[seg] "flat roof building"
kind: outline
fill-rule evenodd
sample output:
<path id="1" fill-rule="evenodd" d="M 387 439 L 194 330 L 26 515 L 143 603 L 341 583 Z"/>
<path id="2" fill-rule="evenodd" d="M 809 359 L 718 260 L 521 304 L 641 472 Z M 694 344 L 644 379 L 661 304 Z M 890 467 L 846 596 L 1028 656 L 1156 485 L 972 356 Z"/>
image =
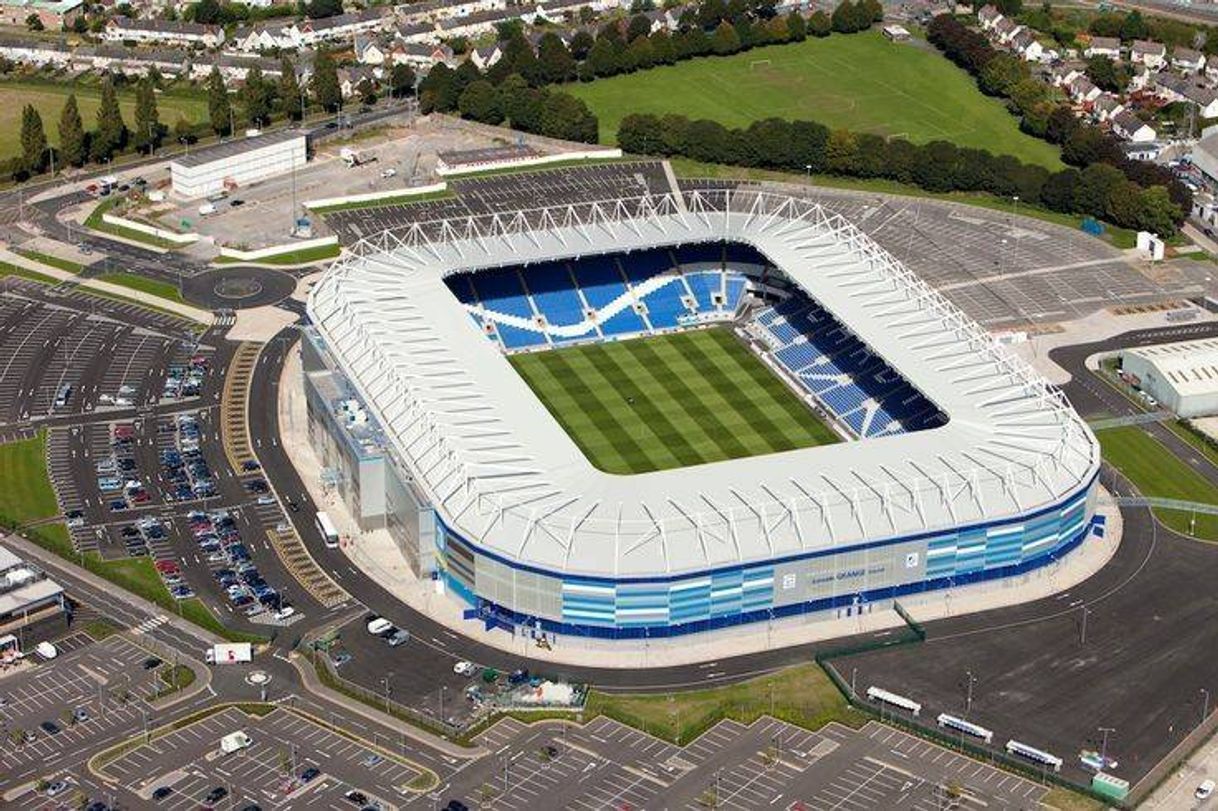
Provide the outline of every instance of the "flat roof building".
<path id="1" fill-rule="evenodd" d="M 1122 352 L 1122 368 L 1133 383 L 1179 416 L 1188 418 L 1218 414 L 1218 339 L 1201 339 L 1127 349 Z"/>
<path id="2" fill-rule="evenodd" d="M 62 613 L 64 605 L 64 592 L 62 586 L 50 578 L 38 567 L 24 561 L 8 549 L 0 548 L 0 634 L 14 633 L 16 629 L 48 617 Z"/>
<path id="3" fill-rule="evenodd" d="M 307 162 L 307 134 L 301 130 L 285 130 L 233 140 L 176 158 L 170 162 L 173 195 L 187 199 L 196 199 L 236 188 L 289 172 Z"/>

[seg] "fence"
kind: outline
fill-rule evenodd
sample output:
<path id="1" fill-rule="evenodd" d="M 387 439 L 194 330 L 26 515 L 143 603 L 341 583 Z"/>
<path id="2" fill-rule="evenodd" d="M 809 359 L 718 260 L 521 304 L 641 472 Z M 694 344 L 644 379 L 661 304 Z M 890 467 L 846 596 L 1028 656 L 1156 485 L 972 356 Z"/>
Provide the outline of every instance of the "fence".
<path id="1" fill-rule="evenodd" d="M 101 217 L 104 223 L 154 236 L 179 245 L 187 245 L 198 241 L 200 237 L 198 233 L 183 234 L 114 215 L 105 212 Z"/>

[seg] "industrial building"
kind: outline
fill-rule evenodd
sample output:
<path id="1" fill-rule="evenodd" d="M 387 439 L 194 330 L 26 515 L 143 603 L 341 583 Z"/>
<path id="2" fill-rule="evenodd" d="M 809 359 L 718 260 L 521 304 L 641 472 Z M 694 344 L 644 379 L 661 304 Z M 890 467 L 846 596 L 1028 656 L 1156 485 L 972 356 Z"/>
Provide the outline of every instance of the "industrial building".
<path id="1" fill-rule="evenodd" d="M 1182 417 L 1189 418 L 1218 414 L 1218 339 L 1200 339 L 1128 349 L 1121 353 L 1122 368 L 1125 378 L 1167 408 Z"/>
<path id="2" fill-rule="evenodd" d="M 308 141 L 306 132 L 298 130 L 285 130 L 236 139 L 178 157 L 170 162 L 172 193 L 179 198 L 188 199 L 204 198 L 224 191 L 233 191 L 243 186 L 303 168 L 308 159 Z"/>
<path id="3" fill-rule="evenodd" d="M 362 481 L 356 514 L 383 521 L 420 577 L 431 576 L 481 620 L 538 631 L 626 640 L 682 634 L 791 616 L 836 618 L 888 605 L 906 595 L 1013 577 L 1062 559 L 1090 536 L 1100 455 L 1095 437 L 1057 390 L 847 221 L 812 202 L 771 193 L 721 189 L 524 212 L 520 215 L 428 223 L 366 239 L 313 286 L 307 312 L 316 332 L 305 350 L 311 433 L 337 480 Z M 729 326 L 804 399 L 828 413 L 847 442 L 627 475 L 597 469 L 509 363 L 508 355 L 712 326 Z"/>

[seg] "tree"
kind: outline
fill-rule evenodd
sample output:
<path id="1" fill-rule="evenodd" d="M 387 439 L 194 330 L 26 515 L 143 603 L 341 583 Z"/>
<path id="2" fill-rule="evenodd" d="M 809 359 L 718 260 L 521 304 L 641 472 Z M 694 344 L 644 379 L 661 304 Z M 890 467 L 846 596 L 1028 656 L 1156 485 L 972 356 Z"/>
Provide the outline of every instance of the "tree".
<path id="1" fill-rule="evenodd" d="M 1100 217 L 1107 217 L 1114 192 L 1124 192 L 1128 182 L 1122 173 L 1114 167 L 1103 163 L 1096 163 L 1086 167 L 1081 173 L 1074 190 L 1074 205 L 1076 211 Z"/>
<path id="2" fill-rule="evenodd" d="M 28 104 L 23 108 L 20 135 L 20 140 L 22 151 L 21 163 L 24 170 L 32 175 L 41 172 L 45 164 L 47 152 L 47 141 L 41 117 L 36 108 Z"/>
<path id="3" fill-rule="evenodd" d="M 1123 65 L 1119 66 L 1109 57 L 1098 55 L 1087 60 L 1086 74 L 1100 89 L 1115 93 L 1123 93 L 1130 80 L 1130 76 L 1127 69 Z"/>
<path id="4" fill-rule="evenodd" d="M 610 76 L 618 71 L 618 56 L 616 50 L 608 39 L 604 37 L 598 37 L 589 52 L 585 63 L 593 76 L 599 77 Z"/>
<path id="5" fill-rule="evenodd" d="M 460 94 L 455 85 L 455 72 L 442 61 L 433 67 L 419 85 L 420 104 L 420 111 L 425 114 L 435 111 L 442 112 L 450 111 L 456 108 L 458 98 Z"/>
<path id="6" fill-rule="evenodd" d="M 26 21 L 27 28 L 31 31 L 38 32 L 45 30 L 43 22 L 37 13 L 32 13 L 27 16 Z"/>
<path id="7" fill-rule="evenodd" d="M 827 141 L 825 149 L 826 168 L 831 172 L 840 174 L 853 175 L 857 173 L 858 161 L 858 144 L 854 134 L 846 130 L 839 129 L 831 132 Z"/>
<path id="8" fill-rule="evenodd" d="M 376 103 L 377 97 L 377 86 L 371 78 L 366 77 L 359 82 L 355 90 L 359 94 L 362 104 L 370 106 Z"/>
<path id="9" fill-rule="evenodd" d="M 312 0 L 305 7 L 307 16 L 315 19 L 336 16 L 343 12 L 342 0 Z"/>
<path id="10" fill-rule="evenodd" d="M 271 106 L 271 90 L 263 76 L 261 69 L 258 65 L 254 65 L 248 70 L 245 82 L 238 95 L 245 118 L 254 127 L 261 126 L 270 120 Z"/>
<path id="11" fill-rule="evenodd" d="M 1139 197 L 1137 221 L 1139 229 L 1156 233 L 1161 237 L 1168 237 L 1174 234 L 1182 215 L 1180 209 L 1172 200 L 1164 186 L 1153 186 L 1142 190 Z"/>
<path id="12" fill-rule="evenodd" d="M 314 102 L 324 110 L 334 112 L 342 107 L 342 95 L 337 73 L 337 66 L 333 56 L 328 50 L 323 49 L 318 51 L 314 63 L 314 72 L 310 83 L 310 87 Z"/>
<path id="13" fill-rule="evenodd" d="M 73 18 L 71 27 L 73 32 L 77 34 L 85 34 L 88 30 L 88 21 L 82 13 Z"/>
<path id="14" fill-rule="evenodd" d="M 481 79 L 471 83 L 461 94 L 458 101 L 458 109 L 463 117 L 490 124 L 500 124 L 504 119 L 504 114 L 500 104 L 500 98 L 494 86 L 488 81 Z"/>
<path id="15" fill-rule="evenodd" d="M 651 20 L 644 14 L 640 13 L 635 15 L 630 19 L 625 36 L 627 43 L 631 42 L 640 37 L 650 34 L 652 25 Z"/>
<path id="16" fill-rule="evenodd" d="M 218 135 L 223 135 L 230 132 L 232 121 L 232 109 L 224 79 L 217 66 L 213 66 L 207 81 L 209 119 L 212 130 Z"/>
<path id="17" fill-rule="evenodd" d="M 1027 76 L 1027 69 L 1023 61 L 1013 55 L 1004 53 L 996 56 L 987 63 L 978 76 L 978 84 L 982 91 L 990 95 L 1005 96 L 1009 94 L 1010 89 Z"/>
<path id="18" fill-rule="evenodd" d="M 58 126 L 59 148 L 61 159 L 68 164 L 74 166 L 82 166 L 87 157 L 86 146 L 86 137 L 77 102 L 74 94 L 70 94 L 62 108 Z"/>
<path id="19" fill-rule="evenodd" d="M 799 42 L 804 40 L 807 35 L 807 25 L 802 15 L 796 11 L 792 11 L 787 16 L 786 21 L 789 41 L 794 42 Z"/>
<path id="20" fill-rule="evenodd" d="M 619 124 L 617 140 L 621 148 L 626 152 L 643 155 L 656 154 L 663 145 L 660 121 L 656 116 L 648 114 L 631 114 L 624 117 Z"/>
<path id="21" fill-rule="evenodd" d="M 995 4 L 998 9 L 1004 16 L 1013 18 L 1020 14 L 1022 10 L 1022 0 L 996 0 Z"/>
<path id="22" fill-rule="evenodd" d="M 588 31 L 581 29 L 573 35 L 569 48 L 570 53 L 573 58 L 578 61 L 583 61 L 594 44 L 594 38 Z"/>
<path id="23" fill-rule="evenodd" d="M 301 120 L 303 113 L 302 107 L 304 103 L 303 96 L 297 76 L 295 66 L 289 58 L 285 56 L 281 59 L 280 70 L 281 74 L 279 82 L 278 95 L 278 102 L 283 113 L 292 120 Z"/>
<path id="24" fill-rule="evenodd" d="M 1120 26 L 1119 33 L 1120 40 L 1129 41 L 1137 39 L 1144 39 L 1150 37 L 1150 28 L 1139 11 L 1135 10 L 1126 15 Z"/>
<path id="25" fill-rule="evenodd" d="M 811 16 L 808 21 L 808 31 L 813 37 L 822 38 L 829 36 L 832 30 L 832 19 L 822 10 L 817 10 Z"/>
<path id="26" fill-rule="evenodd" d="M 560 38 L 554 32 L 546 32 L 541 38 L 538 45 L 537 59 L 539 72 L 544 82 L 549 83 L 561 83 L 575 79 L 578 65 Z"/>
<path id="27" fill-rule="evenodd" d="M 391 97 L 400 98 L 413 94 L 415 88 L 416 76 L 414 69 L 408 64 L 404 63 L 394 64 L 390 72 L 389 81 Z"/>
<path id="28" fill-rule="evenodd" d="M 137 85 L 134 124 L 135 128 L 133 140 L 138 151 L 147 149 L 150 155 L 159 144 L 162 136 L 162 131 L 153 84 L 148 79 L 144 79 Z"/>
<path id="29" fill-rule="evenodd" d="M 711 38 L 711 46 L 714 53 L 718 55 L 727 55 L 738 52 L 741 48 L 741 40 L 734 26 L 725 20 L 716 29 Z"/>
<path id="30" fill-rule="evenodd" d="M 102 83 L 100 105 L 97 112 L 97 125 L 91 145 L 92 156 L 97 160 L 108 160 L 117 151 L 125 146 L 128 134 L 127 128 L 122 118 L 115 89 L 111 80 L 108 76 Z"/>

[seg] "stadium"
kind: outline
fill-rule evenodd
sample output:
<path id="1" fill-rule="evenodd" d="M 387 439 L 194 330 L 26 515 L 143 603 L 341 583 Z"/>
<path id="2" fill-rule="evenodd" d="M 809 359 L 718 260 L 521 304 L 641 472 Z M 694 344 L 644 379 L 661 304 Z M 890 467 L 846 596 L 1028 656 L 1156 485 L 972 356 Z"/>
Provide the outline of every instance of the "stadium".
<path id="1" fill-rule="evenodd" d="M 418 575 L 433 577 L 466 606 L 469 618 L 556 633 L 622 639 L 667 636 L 798 615 L 843 616 L 922 592 L 1016 576 L 1059 559 L 1084 541 L 1091 529 L 1099 460 L 1098 442 L 1061 395 L 962 313 L 841 217 L 807 200 L 745 189 L 708 189 L 415 224 L 366 239 L 330 269 L 310 294 L 306 369 L 329 368 L 343 385 L 309 393 L 311 429 L 317 423 L 339 395 L 384 452 L 384 472 L 375 482 L 346 469 L 347 501 L 367 506 L 379 499 L 385 525 Z"/>

